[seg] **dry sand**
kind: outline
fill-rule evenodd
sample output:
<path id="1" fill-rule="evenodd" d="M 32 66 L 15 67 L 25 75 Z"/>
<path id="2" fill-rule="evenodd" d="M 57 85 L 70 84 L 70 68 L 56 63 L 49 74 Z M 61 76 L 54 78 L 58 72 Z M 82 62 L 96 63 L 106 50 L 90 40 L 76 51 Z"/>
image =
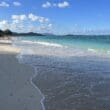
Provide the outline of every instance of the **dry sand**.
<path id="1" fill-rule="evenodd" d="M 19 53 L 20 49 L 15 48 L 8 44 L 0 44 L 0 110 L 42 110 L 42 107 L 40 101 L 42 98 L 42 96 L 36 88 L 32 85 L 30 81 L 32 76 L 34 75 L 34 70 L 30 67 L 26 65 L 23 64 L 19 64 L 16 58 L 16 54 Z"/>

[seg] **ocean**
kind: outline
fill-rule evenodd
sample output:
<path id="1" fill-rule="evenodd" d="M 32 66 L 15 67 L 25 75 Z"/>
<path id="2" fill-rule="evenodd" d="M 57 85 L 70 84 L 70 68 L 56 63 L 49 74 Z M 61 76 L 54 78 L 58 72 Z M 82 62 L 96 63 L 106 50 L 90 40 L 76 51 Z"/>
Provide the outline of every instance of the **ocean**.
<path id="1" fill-rule="evenodd" d="M 73 36 L 36 36 L 22 37 L 24 36 L 14 38 L 13 41 L 13 46 L 16 46 L 22 49 L 21 53 L 17 56 L 18 59 L 20 63 L 22 63 L 30 65 L 35 68 L 35 75 L 32 80 L 33 84 L 39 88 L 45 98 L 43 101 L 45 108 L 45 110 L 109 110 L 110 108 L 110 37 L 109 35 L 103 36 L 105 35 L 93 35 L 95 36 L 89 35 L 75 35 Z"/>
<path id="2" fill-rule="evenodd" d="M 73 48 L 74 50 L 77 49 L 85 51 L 84 50 L 95 52 L 100 53 L 110 54 L 110 36 L 108 35 L 109 36 L 105 35 L 107 36 L 99 35 L 100 36 L 96 35 L 92 36 L 93 35 L 88 36 L 90 35 L 83 36 L 85 35 L 80 36 L 82 35 L 75 35 L 77 36 L 73 35 L 75 36 L 36 36 L 24 37 L 20 37 L 19 40 L 20 42 L 22 39 L 22 43 L 28 43 L 33 45 L 34 44 L 40 44 L 46 46 L 61 47 L 68 47 L 72 49 Z M 17 41 L 18 43 L 18 38 Z"/>

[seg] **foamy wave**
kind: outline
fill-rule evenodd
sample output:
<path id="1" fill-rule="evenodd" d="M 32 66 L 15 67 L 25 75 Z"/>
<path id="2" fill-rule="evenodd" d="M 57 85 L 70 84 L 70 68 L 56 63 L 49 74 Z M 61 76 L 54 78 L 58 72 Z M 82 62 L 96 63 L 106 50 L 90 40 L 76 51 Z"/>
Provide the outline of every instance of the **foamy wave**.
<path id="1" fill-rule="evenodd" d="M 67 46 L 64 46 L 60 44 L 47 42 L 39 41 L 22 40 L 21 40 L 16 40 L 14 44 L 14 46 L 19 47 L 22 49 L 21 55 L 26 55 L 24 54 L 29 55 L 48 55 L 52 56 L 50 55 L 57 56 L 98 56 L 96 55 L 101 56 L 108 57 L 110 55 L 110 51 L 109 50 L 105 52 L 104 51 L 92 48 L 88 48 L 84 49 L 80 48 L 75 48 Z M 54 52 L 53 50 L 54 48 Z"/>
<path id="2" fill-rule="evenodd" d="M 60 47 L 64 47 L 62 45 L 55 43 L 46 42 L 34 41 L 28 41 L 24 40 L 20 42 L 23 42 L 21 43 L 30 44 L 38 44 L 47 46 Z"/>
<path id="3" fill-rule="evenodd" d="M 96 50 L 92 48 L 88 48 L 88 51 L 93 52 L 98 52 Z"/>
<path id="4" fill-rule="evenodd" d="M 44 46 L 49 46 L 60 47 L 64 47 L 62 45 L 54 43 L 44 42 L 37 42 L 37 44 L 46 45 Z"/>
<path id="5" fill-rule="evenodd" d="M 107 51 L 107 54 L 110 54 L 110 51 Z"/>

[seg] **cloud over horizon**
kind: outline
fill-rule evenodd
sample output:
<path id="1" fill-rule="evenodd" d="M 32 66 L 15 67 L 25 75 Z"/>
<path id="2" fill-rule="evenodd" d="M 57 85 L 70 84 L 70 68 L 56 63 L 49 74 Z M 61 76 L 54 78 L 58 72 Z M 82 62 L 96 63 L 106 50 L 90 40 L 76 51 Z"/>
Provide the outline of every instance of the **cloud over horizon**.
<path id="1" fill-rule="evenodd" d="M 7 29 L 8 29 L 19 32 L 25 32 L 23 31 L 27 32 L 31 32 L 29 31 L 36 32 L 46 32 L 51 31 L 53 25 L 51 24 L 49 19 L 42 16 L 35 15 L 32 13 L 30 13 L 26 15 L 25 14 L 17 15 L 12 15 L 10 19 L 11 19 L 10 21 L 6 20 L 0 20 L 0 29 L 4 30 Z"/>

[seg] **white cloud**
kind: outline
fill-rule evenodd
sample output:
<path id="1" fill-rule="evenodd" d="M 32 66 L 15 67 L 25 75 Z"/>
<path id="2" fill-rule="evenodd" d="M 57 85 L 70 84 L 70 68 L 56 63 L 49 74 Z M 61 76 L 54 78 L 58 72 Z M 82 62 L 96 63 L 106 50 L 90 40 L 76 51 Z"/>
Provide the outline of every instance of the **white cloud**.
<path id="1" fill-rule="evenodd" d="M 8 7 L 11 6 L 7 3 L 3 1 L 0 3 L 0 7 Z"/>
<path id="2" fill-rule="evenodd" d="M 12 15 L 12 19 L 17 22 L 18 21 L 22 21 L 27 19 L 26 15 Z"/>
<path id="3" fill-rule="evenodd" d="M 1 20 L 0 23 L 0 28 L 4 30 L 9 28 L 9 24 L 7 20 Z"/>
<path id="4" fill-rule="evenodd" d="M 60 8 L 64 8 L 69 7 L 70 3 L 69 5 L 69 2 L 65 1 L 61 3 L 58 3 L 57 7 L 58 6 Z"/>
<path id="5" fill-rule="evenodd" d="M 21 3 L 16 1 L 12 3 L 14 4 L 12 5 L 17 6 L 21 6 Z"/>
<path id="6" fill-rule="evenodd" d="M 28 15 L 28 18 L 32 21 L 37 21 L 41 23 L 44 23 L 49 22 L 49 19 L 41 16 L 37 16 L 31 13 Z"/>
<path id="7" fill-rule="evenodd" d="M 43 9 L 44 8 L 48 8 L 52 6 L 52 4 L 51 3 L 47 1 L 46 3 L 42 4 Z"/>
<path id="8" fill-rule="evenodd" d="M 62 8 L 66 8 L 70 6 L 70 3 L 67 1 L 56 3 L 51 3 L 47 1 L 46 3 L 42 4 L 42 7 L 45 8 L 55 7 Z"/>
<path id="9" fill-rule="evenodd" d="M 49 26 L 47 27 L 52 28 L 53 25 L 51 23 L 47 25 Z"/>
<path id="10" fill-rule="evenodd" d="M 33 21 L 37 21 L 39 17 L 31 13 L 28 15 L 28 18 Z"/>
<path id="11" fill-rule="evenodd" d="M 37 26 L 31 25 L 29 26 L 28 27 L 28 32 L 35 32 L 37 30 Z"/>
<path id="12" fill-rule="evenodd" d="M 49 19 L 44 17 L 35 15 L 31 13 L 27 15 L 12 15 L 12 18 L 14 21 L 15 22 L 27 20 L 27 19 L 34 22 L 36 21 L 37 22 L 44 23 L 48 23 L 49 21 Z"/>
<path id="13" fill-rule="evenodd" d="M 48 18 L 40 17 L 39 17 L 39 21 L 40 23 L 44 23 L 49 22 L 49 19 Z"/>
<path id="14" fill-rule="evenodd" d="M 40 32 L 44 33 L 42 32 L 47 32 L 51 30 L 52 28 L 52 24 L 51 24 L 49 19 L 44 17 L 35 15 L 31 13 L 27 15 L 23 14 L 19 15 L 12 15 L 10 21 L 6 20 L 1 20 L 0 23 L 0 29 L 6 30 L 4 29 L 9 29 L 13 31 L 22 32 Z"/>
<path id="15" fill-rule="evenodd" d="M 6 20 L 2 20 L 1 22 L 0 20 L 0 25 L 4 25 L 8 23 L 7 22 Z"/>

